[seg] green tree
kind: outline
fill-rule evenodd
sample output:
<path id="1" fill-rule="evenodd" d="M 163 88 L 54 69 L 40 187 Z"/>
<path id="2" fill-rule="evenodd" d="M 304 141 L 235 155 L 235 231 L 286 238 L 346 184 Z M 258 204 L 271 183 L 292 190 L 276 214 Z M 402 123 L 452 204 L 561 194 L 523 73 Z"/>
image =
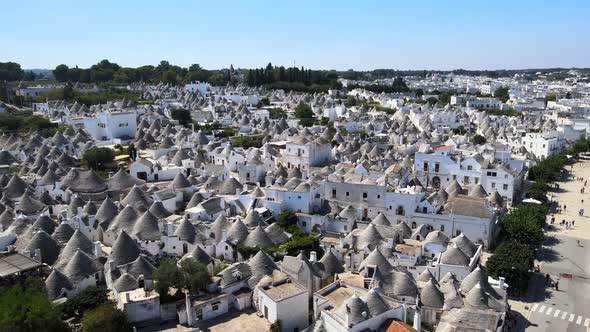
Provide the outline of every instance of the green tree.
<path id="1" fill-rule="evenodd" d="M 0 288 L 0 330 L 5 331 L 25 332 L 30 331 L 52 332 L 53 331 L 68 331 L 67 327 L 62 323 L 59 312 L 54 306 L 45 292 L 43 281 L 28 282 L 25 286 L 18 285 L 11 287 L 4 287 Z"/>
<path id="2" fill-rule="evenodd" d="M 475 135 L 472 140 L 473 144 L 477 145 L 481 145 L 486 143 L 487 141 L 484 136 L 479 135 Z"/>
<path id="3" fill-rule="evenodd" d="M 518 243 L 525 244 L 534 247 L 538 246 L 542 243 L 544 234 L 542 228 L 545 223 L 546 209 L 542 206 L 535 206 L 531 204 L 523 204 L 514 208 L 507 214 L 505 216 L 502 222 L 504 234 L 508 240 L 512 240 Z"/>
<path id="4" fill-rule="evenodd" d="M 126 332 L 131 330 L 131 327 L 127 320 L 126 314 L 119 310 L 111 302 L 106 304 L 103 304 L 96 308 L 86 312 L 81 320 L 81 324 L 84 332 Z"/>
<path id="5" fill-rule="evenodd" d="M 435 97 L 429 97 L 426 101 L 427 103 L 431 105 L 435 105 L 438 101 L 439 100 Z"/>
<path id="6" fill-rule="evenodd" d="M 508 290 L 514 293 L 523 293 L 527 290 L 530 277 L 530 272 L 534 266 L 534 252 L 530 247 L 524 244 L 513 241 L 509 241 L 501 244 L 488 259 L 486 263 L 486 267 L 489 275 L 495 278 L 504 277 L 510 286 Z"/>
<path id="7" fill-rule="evenodd" d="M 168 296 L 168 292 L 171 287 L 178 287 L 181 283 L 181 276 L 179 271 L 175 260 L 171 258 L 164 258 L 160 263 L 160 264 L 154 273 L 155 289 L 160 295 L 164 299 Z"/>
<path id="8" fill-rule="evenodd" d="M 205 289 L 210 279 L 208 273 L 207 268 L 204 264 L 193 259 L 185 259 L 181 261 L 179 271 L 181 280 L 181 284 L 182 288 L 187 289 L 192 292 Z"/>
<path id="9" fill-rule="evenodd" d="M 301 102 L 296 106 L 295 111 L 295 118 L 296 116 L 300 120 L 300 124 L 307 127 L 313 125 L 314 119 L 314 114 L 311 107 L 310 106 L 306 104 Z"/>
<path id="10" fill-rule="evenodd" d="M 113 150 L 109 148 L 101 147 L 95 147 L 86 150 L 83 155 L 83 162 L 89 167 L 95 170 L 103 170 L 110 164 L 114 161 L 115 154 Z"/>
<path id="11" fill-rule="evenodd" d="M 459 125 L 458 127 L 452 129 L 453 133 L 456 134 L 462 135 L 466 133 L 465 127 L 463 125 Z"/>
<path id="12" fill-rule="evenodd" d="M 506 102 L 510 99 L 509 92 L 509 87 L 507 86 L 504 86 L 497 88 L 495 92 L 494 93 L 494 97 L 498 98 L 499 99 L 503 102 L 505 103 Z"/>
<path id="13" fill-rule="evenodd" d="M 179 121 L 180 124 L 184 126 L 189 126 L 192 122 L 192 117 L 190 111 L 186 109 L 180 108 L 176 108 L 178 109 L 173 109 L 170 114 L 172 118 L 173 119 Z"/>
<path id="14" fill-rule="evenodd" d="M 348 95 L 350 96 L 347 96 L 345 103 L 346 106 L 349 107 L 357 106 L 358 105 L 358 101 L 354 96 Z"/>
<path id="15" fill-rule="evenodd" d="M 110 303 L 107 293 L 106 287 L 88 287 L 76 295 L 68 299 L 60 308 L 64 317 L 68 318 L 76 316 L 82 316 L 87 311 L 95 308 L 102 304 Z"/>
<path id="16" fill-rule="evenodd" d="M 162 82 L 167 83 L 173 84 L 174 85 L 178 84 L 179 80 L 179 79 L 176 72 L 174 70 L 170 69 L 167 69 L 162 75 Z"/>
<path id="17" fill-rule="evenodd" d="M 209 83 L 213 86 L 223 86 L 227 83 L 226 82 L 224 75 L 220 73 L 216 73 L 218 74 L 211 75 L 208 79 L 208 83 Z"/>

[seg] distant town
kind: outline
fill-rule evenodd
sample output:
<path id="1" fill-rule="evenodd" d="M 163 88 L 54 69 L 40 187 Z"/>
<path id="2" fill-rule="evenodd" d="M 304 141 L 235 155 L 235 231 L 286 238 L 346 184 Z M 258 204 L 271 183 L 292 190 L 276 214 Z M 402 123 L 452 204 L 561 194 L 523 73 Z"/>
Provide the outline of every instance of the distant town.
<path id="1" fill-rule="evenodd" d="M 590 174 L 590 69 L 578 68 L 511 70 L 400 70 L 344 71 L 275 66 L 208 70 L 196 64 L 186 68 L 166 62 L 131 69 L 104 59 L 87 69 L 62 65 L 47 70 L 24 70 L 15 61 L 0 64 L 0 331 L 270 331 L 274 332 L 413 331 L 581 331 L 590 328 L 588 289 L 590 234 L 584 191 Z"/>

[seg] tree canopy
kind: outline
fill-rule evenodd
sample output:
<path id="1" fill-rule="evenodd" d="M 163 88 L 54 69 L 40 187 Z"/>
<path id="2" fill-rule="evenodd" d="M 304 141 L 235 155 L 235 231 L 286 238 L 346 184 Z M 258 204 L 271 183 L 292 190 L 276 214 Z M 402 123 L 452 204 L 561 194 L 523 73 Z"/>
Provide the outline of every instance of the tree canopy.
<path id="1" fill-rule="evenodd" d="M 114 161 L 115 154 L 113 150 L 109 148 L 103 147 L 94 147 L 86 150 L 83 155 L 83 162 L 89 167 L 95 170 L 102 170 Z"/>
<path id="2" fill-rule="evenodd" d="M 300 124 L 307 127 L 312 126 L 315 119 L 315 115 L 311 107 L 308 105 L 302 102 L 301 102 L 296 106 L 294 115 L 300 120 Z"/>
<path id="3" fill-rule="evenodd" d="M 502 222 L 504 233 L 507 239 L 510 240 L 533 247 L 537 247 L 542 243 L 544 235 L 543 232 L 543 227 L 545 224 L 547 209 L 543 205 L 529 204 L 522 204 L 510 210 L 509 214 L 506 214 Z"/>
<path id="4" fill-rule="evenodd" d="M 20 80 L 24 78 L 25 72 L 21 68 L 20 64 L 13 62 L 0 62 L 0 81 L 15 81 Z"/>
<path id="5" fill-rule="evenodd" d="M 115 307 L 113 303 L 107 303 L 99 306 L 86 312 L 81 320 L 81 324 L 84 332 L 127 332 L 131 330 L 131 327 L 127 320 L 127 316 L 120 310 Z"/>
<path id="6" fill-rule="evenodd" d="M 185 259 L 180 262 L 179 270 L 181 287 L 189 290 L 193 292 L 206 289 L 206 287 L 210 279 L 207 268 L 204 264 L 193 259 Z"/>
<path id="7" fill-rule="evenodd" d="M 82 69 L 77 66 L 71 68 L 64 64 L 60 64 L 53 70 L 53 74 L 56 80 L 60 82 L 71 82 L 94 83 L 112 82 L 116 83 L 151 82 L 163 82 L 172 84 L 187 83 L 195 81 L 208 82 L 214 85 L 226 85 L 231 79 L 232 75 L 235 75 L 235 71 L 229 70 L 209 70 L 203 69 L 199 64 L 194 64 L 186 68 L 171 64 L 167 61 L 163 60 L 156 66 L 150 65 L 146 65 L 134 68 L 128 67 L 122 67 L 105 59 L 94 65 L 89 68 Z"/>
<path id="8" fill-rule="evenodd" d="M 477 145 L 481 145 L 486 143 L 488 141 L 483 136 L 478 134 L 473 137 L 472 142 Z"/>
<path id="9" fill-rule="evenodd" d="M 192 117 L 190 111 L 186 109 L 182 108 L 176 108 L 171 111 L 170 114 L 172 118 L 173 119 L 178 121 L 180 125 L 187 126 L 192 123 Z"/>
<path id="10" fill-rule="evenodd" d="M 4 287 L 0 288 L 0 330 L 5 331 L 25 332 L 30 331 L 52 332 L 55 331 L 67 331 L 66 326 L 62 323 L 59 312 L 54 306 L 45 292 L 43 282 L 31 281 L 27 281 L 26 285 L 18 285 L 10 287 Z"/>
<path id="11" fill-rule="evenodd" d="M 499 99 L 503 102 L 505 103 L 506 102 L 510 99 L 509 92 L 509 87 L 507 86 L 504 86 L 497 88 L 495 92 L 494 93 L 494 97 L 498 98 Z"/>
<path id="12" fill-rule="evenodd" d="M 514 293 L 521 293 L 526 292 L 528 286 L 528 282 L 530 278 L 530 272 L 534 266 L 534 252 L 530 247 L 524 244 L 513 241 L 508 241 L 503 243 L 495 250 L 493 255 L 487 260 L 486 265 L 489 275 L 495 278 L 504 277 L 509 285 L 509 290 Z"/>
<path id="13" fill-rule="evenodd" d="M 160 264 L 154 273 L 155 289 L 160 295 L 160 297 L 164 300 L 168 297 L 168 293 L 170 288 L 174 287 L 179 285 L 181 281 L 181 276 L 175 261 L 173 258 L 164 258 L 160 263 Z"/>
<path id="14" fill-rule="evenodd" d="M 105 287 L 90 287 L 86 288 L 76 295 L 69 298 L 60 308 L 64 317 L 68 318 L 76 316 L 81 317 L 87 311 L 95 308 L 102 304 L 109 303 L 110 301 L 107 295 L 107 291 Z"/>

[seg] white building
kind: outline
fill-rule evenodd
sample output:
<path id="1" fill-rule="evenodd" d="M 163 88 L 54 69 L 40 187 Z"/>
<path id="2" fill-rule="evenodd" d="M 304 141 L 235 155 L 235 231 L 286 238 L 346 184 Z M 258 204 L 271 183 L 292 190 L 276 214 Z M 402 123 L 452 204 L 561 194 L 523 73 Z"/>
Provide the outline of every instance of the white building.
<path id="1" fill-rule="evenodd" d="M 116 139 L 121 139 L 125 140 L 132 139 L 135 135 L 137 127 L 136 118 L 137 116 L 136 111 L 120 111 L 110 110 L 108 111 L 101 111 L 92 117 L 82 117 L 72 118 L 70 124 L 76 129 L 81 128 L 85 130 L 95 139 L 105 141 Z"/>

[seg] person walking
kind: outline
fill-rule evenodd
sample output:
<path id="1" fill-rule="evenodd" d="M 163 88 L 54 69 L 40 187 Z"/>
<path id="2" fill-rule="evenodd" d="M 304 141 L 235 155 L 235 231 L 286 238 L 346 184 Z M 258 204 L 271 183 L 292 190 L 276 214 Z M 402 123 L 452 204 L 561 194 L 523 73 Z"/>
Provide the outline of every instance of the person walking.
<path id="1" fill-rule="evenodd" d="M 558 291 L 559 290 L 558 285 L 559 287 L 559 283 L 557 280 L 555 283 L 555 290 Z"/>

